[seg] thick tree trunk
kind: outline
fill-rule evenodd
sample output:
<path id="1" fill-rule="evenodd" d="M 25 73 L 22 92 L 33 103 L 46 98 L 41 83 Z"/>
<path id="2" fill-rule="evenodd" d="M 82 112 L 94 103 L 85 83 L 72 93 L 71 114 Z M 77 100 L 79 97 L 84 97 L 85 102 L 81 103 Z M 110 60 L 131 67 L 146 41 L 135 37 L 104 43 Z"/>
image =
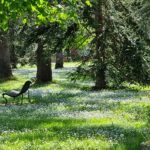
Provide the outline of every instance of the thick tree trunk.
<path id="1" fill-rule="evenodd" d="M 95 89 L 102 89 L 106 88 L 106 73 L 105 75 L 106 70 L 105 53 L 104 42 L 105 42 L 103 34 L 103 27 L 104 25 L 103 20 L 104 22 L 103 17 L 103 12 L 102 8 L 103 4 L 103 0 L 99 0 L 97 7 L 95 11 L 96 27 L 95 26 L 96 34 L 96 55 L 95 57 L 97 61 L 96 64 L 97 62 L 96 67 L 97 65 L 96 70 L 96 74 Z"/>
<path id="2" fill-rule="evenodd" d="M 9 40 L 10 54 L 10 59 L 12 67 L 13 68 L 17 68 L 17 58 L 15 50 L 14 40 L 15 36 L 15 25 L 14 21 L 11 20 L 9 23 Z"/>
<path id="3" fill-rule="evenodd" d="M 40 41 L 38 43 L 38 47 L 36 52 L 37 62 L 37 82 L 48 82 L 52 81 L 52 77 L 51 62 L 51 58 L 50 56 L 46 56 L 43 48 L 44 43 Z"/>
<path id="4" fill-rule="evenodd" d="M 106 69 L 105 68 L 101 69 L 102 68 L 97 68 L 96 75 L 95 89 L 105 89 L 106 87 L 106 78 L 105 73 Z"/>
<path id="5" fill-rule="evenodd" d="M 10 65 L 10 54 L 8 46 L 7 39 L 5 35 L 6 34 L 3 34 L 0 30 L 0 79 L 6 79 L 12 76 L 12 71 Z"/>
<path id="6" fill-rule="evenodd" d="M 57 52 L 56 55 L 56 60 L 55 69 L 58 69 L 63 68 L 63 62 L 64 64 L 63 57 L 63 52 L 61 51 L 62 52 Z"/>

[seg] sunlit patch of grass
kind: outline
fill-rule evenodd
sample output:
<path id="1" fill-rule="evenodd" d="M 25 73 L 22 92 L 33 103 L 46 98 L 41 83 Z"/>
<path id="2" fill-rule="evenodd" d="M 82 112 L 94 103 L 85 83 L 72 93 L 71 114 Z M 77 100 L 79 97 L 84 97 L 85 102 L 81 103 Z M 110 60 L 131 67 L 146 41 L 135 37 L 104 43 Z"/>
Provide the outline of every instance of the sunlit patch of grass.
<path id="1" fill-rule="evenodd" d="M 0 150 L 31 149 L 35 150 L 39 149 L 43 150 L 56 149 L 70 150 L 71 149 L 81 149 L 85 150 L 89 149 L 100 150 L 98 149 L 123 150 L 138 150 L 141 142 L 150 140 L 150 91 L 150 87 L 132 86 L 134 85 L 128 86 L 124 89 L 110 90 L 109 89 L 95 92 L 90 90 L 93 84 L 92 81 L 88 81 L 73 83 L 68 80 L 66 73 L 72 70 L 77 64 L 71 63 L 65 63 L 65 68 L 63 69 L 53 70 L 53 76 L 54 80 L 52 83 L 42 84 L 37 84 L 31 87 L 30 93 L 31 103 L 29 103 L 27 97 L 25 96 L 23 105 L 16 105 L 16 102 L 20 100 L 19 96 L 15 102 L 12 98 L 9 98 L 9 104 L 5 106 L 2 104 L 3 100 L 0 95 Z M 18 69 L 13 72 L 16 77 L 15 79 L 9 81 L 1 82 L 0 91 L 2 94 L 5 90 L 16 89 L 20 89 L 23 83 L 30 78 L 35 76 L 37 70 L 33 67 L 26 66 Z"/>
<path id="2" fill-rule="evenodd" d="M 8 90 L 21 88 L 24 83 L 26 80 L 25 78 L 16 78 L 16 79 L 3 82 L 4 83 L 1 83 L 0 89 L 1 91 L 4 90 L 2 91 Z"/>
<path id="3" fill-rule="evenodd" d="M 82 62 L 65 62 L 64 65 L 64 67 L 76 67 Z"/>
<path id="4" fill-rule="evenodd" d="M 127 88 L 128 90 L 135 91 L 150 91 L 150 86 L 143 86 L 137 83 L 135 84 L 124 83 L 123 86 Z"/>
<path id="5" fill-rule="evenodd" d="M 97 149 L 101 148 L 100 147 L 104 149 L 108 149 L 110 147 L 111 143 L 107 142 L 106 139 L 102 138 L 86 138 L 82 138 L 82 140 L 76 137 L 69 137 L 69 134 L 67 139 L 62 138 L 65 136 L 60 137 L 59 142 L 55 137 L 55 135 L 50 132 L 42 130 L 41 131 L 37 131 L 30 133 L 26 133 L 22 134 L 22 133 L 17 135 L 20 138 L 14 142 L 13 140 L 7 143 L 7 146 L 5 145 L 4 144 L 4 148 L 8 148 L 8 146 L 14 149 L 14 148 L 18 148 L 31 149 L 47 149 L 45 150 L 54 149 L 63 149 L 67 150 L 74 149 L 93 149 L 94 146 Z M 15 134 L 10 137 L 13 139 L 14 139 L 16 135 L 15 136 Z M 43 136 L 43 132 L 45 136 L 43 137 L 39 136 L 42 134 Z M 3 147 L 3 144 L 1 144 L 0 148 Z M 57 134 L 59 134 L 58 132 Z"/>
<path id="6" fill-rule="evenodd" d="M 36 145 L 46 146 L 47 144 L 51 147 L 54 148 L 54 143 L 57 143 L 58 148 L 65 149 L 69 147 L 74 149 L 79 147 L 80 148 L 85 149 L 89 148 L 93 149 L 109 148 L 128 146 L 126 143 L 127 141 L 127 144 L 134 144 L 131 142 L 137 142 L 137 140 L 141 140 L 142 139 L 142 135 L 136 129 L 129 127 L 124 128 L 117 125 L 111 124 L 100 124 L 104 122 L 99 122 L 99 125 L 96 119 L 94 125 L 91 119 L 88 123 L 88 121 L 82 120 L 73 120 L 55 119 L 51 118 L 51 120 L 42 120 L 38 122 L 35 122 L 37 126 L 33 126 L 33 128 L 23 128 L 19 130 L 13 130 L 5 132 L 2 133 L 1 142 L 1 146 L 4 145 L 4 147 L 11 146 L 13 148 L 16 143 L 21 144 L 19 143 L 23 143 L 24 146 L 28 144 L 34 143 L 36 143 Z M 34 120 L 30 120 L 30 122 L 32 126 L 33 124 L 31 123 L 35 121 Z M 30 147 L 34 149 L 34 144 Z M 133 145 L 131 146 L 135 148 L 137 146 Z M 44 125 L 45 122 L 49 126 Z M 71 144 L 72 143 L 74 145 L 68 145 L 69 143 Z M 38 126 L 43 124 L 44 126 Z M 86 144 L 90 144 L 91 145 L 86 145 Z M 64 147 L 61 146 L 63 145 Z"/>

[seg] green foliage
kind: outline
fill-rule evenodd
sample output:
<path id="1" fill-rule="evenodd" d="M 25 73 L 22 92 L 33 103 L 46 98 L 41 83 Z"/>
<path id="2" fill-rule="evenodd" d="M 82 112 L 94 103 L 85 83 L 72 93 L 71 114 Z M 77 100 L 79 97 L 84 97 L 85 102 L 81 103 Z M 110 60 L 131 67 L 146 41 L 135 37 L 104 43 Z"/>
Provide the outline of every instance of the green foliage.
<path id="1" fill-rule="evenodd" d="M 66 3 L 64 6 L 63 1 L 60 4 L 56 1 L 54 1 L 53 4 L 52 4 L 46 0 L 35 0 L 37 1 L 31 0 L 26 0 L 18 1 L 20 0 L 10 1 L 7 0 L 3 1 L 3 0 L 1 1 L 0 10 L 0 26 L 3 30 L 7 30 L 8 28 L 9 21 L 12 19 L 16 19 L 21 18 L 21 19 L 23 23 L 30 22 L 31 16 L 35 18 L 36 18 L 35 24 L 38 24 L 52 22 L 60 22 L 68 20 L 66 19 L 71 19 L 75 20 L 75 8 L 74 10 L 70 9 Z M 73 1 L 68 1 L 71 3 L 76 4 L 76 2 L 75 0 Z"/>
<path id="2" fill-rule="evenodd" d="M 80 78 L 87 76 L 91 76 L 94 80 L 97 68 L 104 67 L 106 66 L 106 70 L 105 72 L 107 80 L 108 85 L 113 83 L 114 86 L 118 86 L 124 81 L 144 83 L 145 84 L 149 84 L 150 82 L 149 78 L 150 70 L 149 71 L 150 66 L 149 61 L 150 59 L 149 54 L 150 50 L 147 41 L 143 35 L 143 31 L 139 28 L 139 24 L 136 17 L 134 15 L 137 7 L 142 6 L 140 2 L 137 4 L 133 3 L 133 1 L 127 1 L 123 2 L 123 1 L 118 2 L 116 1 L 102 1 L 99 7 L 102 7 L 103 26 L 99 25 L 96 21 L 96 16 L 95 12 L 98 8 L 98 4 L 98 1 L 91 1 L 93 7 L 90 7 L 83 3 L 84 8 L 83 10 L 83 14 L 81 17 L 84 25 L 88 31 L 92 34 L 90 35 L 93 39 L 90 45 L 87 45 L 91 48 L 87 49 L 88 50 L 86 59 L 83 59 L 83 63 L 77 69 L 74 75 L 71 73 L 72 79 Z M 98 39 L 96 33 L 96 32 L 99 27 L 101 32 Z M 102 60 L 102 50 L 105 51 L 104 57 Z M 99 51 L 96 43 L 100 43 L 99 46 Z M 99 52 L 100 56 L 98 61 L 97 57 Z M 137 5 L 134 9 L 134 5 Z M 101 39 L 97 42 L 100 37 Z"/>
<path id="3" fill-rule="evenodd" d="M 140 29 L 144 35 L 144 36 L 146 39 L 150 39 L 150 27 L 149 29 L 150 22 L 150 18 L 149 20 L 150 16 L 150 4 L 149 0 L 142 0 L 140 1 L 134 2 L 133 5 L 135 12 L 134 14 L 137 21 Z"/>

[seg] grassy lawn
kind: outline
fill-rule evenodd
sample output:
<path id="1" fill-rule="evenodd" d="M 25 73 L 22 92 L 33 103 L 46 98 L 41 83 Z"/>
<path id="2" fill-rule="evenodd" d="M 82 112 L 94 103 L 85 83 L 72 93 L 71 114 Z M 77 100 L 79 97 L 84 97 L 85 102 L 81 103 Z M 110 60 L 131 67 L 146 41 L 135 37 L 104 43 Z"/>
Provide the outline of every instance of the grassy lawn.
<path id="1" fill-rule="evenodd" d="M 1 95 L 0 97 L 0 150 L 56 150 L 54 149 L 70 150 L 138 150 L 141 142 L 150 140 L 150 87 L 131 86 L 129 88 L 117 90 L 113 90 L 91 91 L 90 88 L 94 83 L 91 81 L 84 81 L 73 83 L 68 80 L 66 73 L 70 71 L 77 64 L 70 63 L 66 63 L 64 69 L 60 70 L 53 70 L 53 74 L 54 82 L 50 84 L 39 85 L 33 86 L 30 91 L 32 104 L 29 103 L 26 97 L 23 105 L 17 105 L 16 103 L 20 98 L 17 99 L 15 103 L 12 98 L 9 98 L 9 105 L 5 106 Z M 4 92 L 5 90 L 16 89 L 20 88 L 23 83 L 28 79 L 35 76 L 36 68 L 32 67 L 25 67 L 14 70 L 15 79 L 5 82 L 0 81 L 0 93 Z M 36 90 L 37 95 L 31 93 Z"/>

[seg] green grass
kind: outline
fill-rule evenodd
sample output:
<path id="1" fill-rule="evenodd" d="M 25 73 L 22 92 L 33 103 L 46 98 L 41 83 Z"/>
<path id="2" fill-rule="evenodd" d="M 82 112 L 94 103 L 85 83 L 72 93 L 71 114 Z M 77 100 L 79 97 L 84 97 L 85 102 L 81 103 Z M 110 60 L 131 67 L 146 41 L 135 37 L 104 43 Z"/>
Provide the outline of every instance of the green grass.
<path id="1" fill-rule="evenodd" d="M 68 150 L 138 150 L 141 142 L 148 141 L 150 140 L 150 87 L 146 87 L 131 85 L 126 88 L 127 89 L 113 90 L 91 91 L 90 89 L 93 85 L 92 81 L 72 83 L 67 79 L 66 73 L 70 71 L 77 64 L 67 63 L 64 69 L 60 70 L 53 70 L 54 83 L 35 85 L 31 89 L 40 91 L 50 90 L 50 93 L 44 96 L 31 96 L 32 103 L 30 105 L 25 97 L 23 105 L 18 105 L 15 103 L 21 99 L 19 97 L 16 102 L 11 98 L 9 98 L 9 105 L 5 106 L 2 97 L 0 97 L 0 150 L 53 150 L 57 149 Z M 15 78 L 9 81 L 0 81 L 0 93 L 6 90 L 15 89 L 19 89 L 24 82 L 26 80 L 35 75 L 35 68 L 27 66 L 14 71 Z"/>

